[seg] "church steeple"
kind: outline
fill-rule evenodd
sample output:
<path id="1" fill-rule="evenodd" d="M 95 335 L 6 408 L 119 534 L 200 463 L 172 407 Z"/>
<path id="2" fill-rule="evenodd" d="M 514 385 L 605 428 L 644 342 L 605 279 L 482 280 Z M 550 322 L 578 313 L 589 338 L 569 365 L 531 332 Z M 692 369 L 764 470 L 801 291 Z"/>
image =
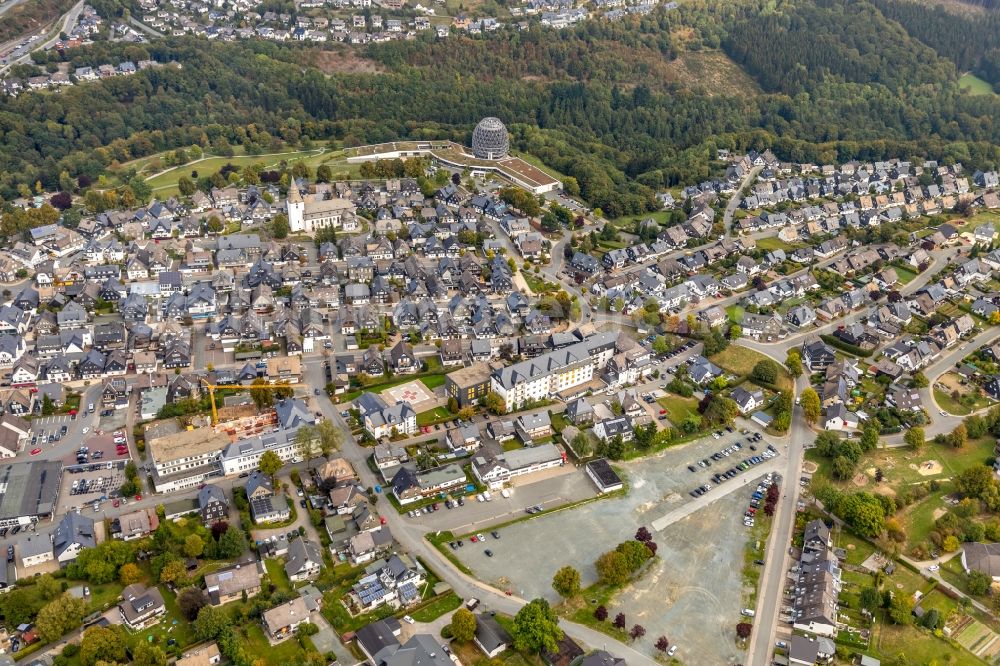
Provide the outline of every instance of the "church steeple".
<path id="1" fill-rule="evenodd" d="M 303 200 L 294 177 L 290 179 L 290 181 L 287 198 L 288 203 L 301 203 Z"/>

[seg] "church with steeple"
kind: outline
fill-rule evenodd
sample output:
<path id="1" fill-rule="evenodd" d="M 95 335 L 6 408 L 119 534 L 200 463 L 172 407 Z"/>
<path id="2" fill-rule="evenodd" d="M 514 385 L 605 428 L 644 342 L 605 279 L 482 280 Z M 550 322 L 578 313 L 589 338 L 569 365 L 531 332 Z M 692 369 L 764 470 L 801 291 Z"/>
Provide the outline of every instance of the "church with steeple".
<path id="1" fill-rule="evenodd" d="M 294 234 L 299 233 L 311 234 L 320 229 L 330 227 L 338 228 L 348 231 L 356 231 L 359 227 L 356 217 L 356 207 L 351 200 L 338 198 L 326 199 L 314 194 L 301 195 L 297 182 L 292 178 L 287 195 L 286 208 L 290 231 Z"/>

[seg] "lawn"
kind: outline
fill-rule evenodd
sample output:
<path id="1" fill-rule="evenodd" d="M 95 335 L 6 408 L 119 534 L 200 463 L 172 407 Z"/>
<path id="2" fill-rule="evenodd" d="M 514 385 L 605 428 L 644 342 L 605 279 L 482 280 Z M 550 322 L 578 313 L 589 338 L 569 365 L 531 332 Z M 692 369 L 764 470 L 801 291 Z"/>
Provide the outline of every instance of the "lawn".
<path id="1" fill-rule="evenodd" d="M 1000 223 L 1000 212 L 988 211 L 981 211 L 969 219 L 970 225 L 974 227 L 987 222 Z"/>
<path id="2" fill-rule="evenodd" d="M 847 554 L 846 562 L 850 564 L 858 566 L 875 551 L 875 547 L 870 543 L 843 530 L 838 530 L 835 535 L 834 542 L 837 547 L 844 549 Z"/>
<path id="3" fill-rule="evenodd" d="M 444 407 L 436 407 L 436 408 L 423 412 L 417 414 L 416 419 L 417 426 L 420 427 L 431 425 L 450 419 L 454 416 Z"/>
<path id="4" fill-rule="evenodd" d="M 910 269 L 897 265 L 893 265 L 900 283 L 904 285 L 913 280 L 917 275 L 917 273 Z"/>
<path id="5" fill-rule="evenodd" d="M 984 603 L 988 603 L 989 600 L 983 596 L 977 597 L 969 593 L 968 586 L 968 576 L 961 565 L 960 556 L 954 556 L 942 564 L 939 572 L 942 578 L 961 592 L 978 599 Z"/>
<path id="6" fill-rule="evenodd" d="M 244 626 L 241 632 L 246 640 L 247 654 L 256 655 L 258 659 L 262 659 L 271 666 L 282 666 L 286 664 L 303 663 L 304 651 L 296 637 L 290 638 L 272 647 L 258 622 L 253 622 Z"/>
<path id="7" fill-rule="evenodd" d="M 525 653 L 520 653 L 511 649 L 506 650 L 494 659 L 487 658 L 473 642 L 461 643 L 454 641 L 451 646 L 460 663 L 466 666 L 487 666 L 491 665 L 502 666 L 540 666 L 544 663 L 538 656 Z"/>
<path id="8" fill-rule="evenodd" d="M 555 283 L 545 280 L 542 276 L 527 271 L 522 271 L 521 275 L 533 293 L 538 294 L 557 291 L 560 287 Z"/>
<path id="9" fill-rule="evenodd" d="M 399 375 L 395 376 L 390 379 L 349 391 L 339 396 L 334 396 L 336 402 L 346 403 L 354 400 L 364 392 L 379 393 L 386 389 L 415 380 L 419 380 L 428 388 L 432 390 L 440 386 L 443 386 L 445 382 L 444 374 L 436 373 L 425 375 Z"/>
<path id="10" fill-rule="evenodd" d="M 914 451 L 908 447 L 882 449 L 866 452 L 860 460 L 856 469 L 873 473 L 875 468 L 881 468 L 885 476 L 884 482 L 893 488 L 936 479 L 940 481 L 947 477 L 954 477 L 971 466 L 984 463 L 993 453 L 994 442 L 990 437 L 970 441 L 965 447 L 958 449 L 929 442 L 921 451 Z M 842 482 L 833 480 L 830 474 L 831 460 L 821 456 L 814 450 L 808 450 L 805 458 L 817 463 L 820 467 L 812 478 L 843 488 L 859 489 L 852 481 Z M 941 473 L 932 475 L 920 474 L 919 467 L 929 461 L 938 461 L 942 467 Z"/>
<path id="11" fill-rule="evenodd" d="M 987 95 L 995 93 L 990 83 L 970 73 L 966 73 L 961 76 L 958 83 L 961 89 L 968 91 L 971 95 Z"/>
<path id="12" fill-rule="evenodd" d="M 758 361 L 770 359 L 766 355 L 742 346 L 731 344 L 726 349 L 710 358 L 711 361 L 729 373 L 743 377 L 749 375 Z M 781 363 L 779 363 L 780 373 L 776 382 L 777 388 L 781 390 L 793 390 L 793 381 L 790 375 Z"/>
<path id="13" fill-rule="evenodd" d="M 89 585 L 91 594 L 87 611 L 88 613 L 101 610 L 105 610 L 116 602 L 121 594 L 123 586 L 116 581 L 115 582 L 98 585 Z"/>
<path id="14" fill-rule="evenodd" d="M 935 523 L 935 510 L 947 508 L 941 499 L 949 492 L 943 488 L 932 493 L 919 502 L 908 507 L 903 511 L 898 513 L 897 516 L 906 534 L 908 546 L 912 547 L 925 542 Z"/>
<path id="15" fill-rule="evenodd" d="M 885 662 L 901 654 L 906 656 L 907 663 L 916 664 L 949 664 L 953 666 L 982 666 L 982 662 L 969 653 L 954 647 L 930 634 L 911 625 L 904 626 L 887 624 L 880 621 L 877 626 L 873 645 L 877 647 Z"/>
<path id="16" fill-rule="evenodd" d="M 288 592 L 292 590 L 292 586 L 283 566 L 283 561 L 275 558 L 267 558 L 265 561 L 265 567 L 270 581 L 279 591 Z"/>
<path id="17" fill-rule="evenodd" d="M 445 374 L 434 374 L 426 376 L 420 378 L 420 380 L 427 388 L 432 390 L 445 384 Z"/>
<path id="18" fill-rule="evenodd" d="M 456 609 L 462 604 L 462 600 L 458 595 L 453 592 L 449 592 L 410 614 L 417 622 L 431 622 L 443 615 Z"/>
<path id="19" fill-rule="evenodd" d="M 596 583 L 584 589 L 574 597 L 564 601 L 555 609 L 558 613 L 574 622 L 593 628 L 619 640 L 627 640 L 628 636 L 626 632 L 615 628 L 610 617 L 604 621 L 598 620 L 594 615 L 594 609 L 599 605 L 610 606 L 610 600 L 622 589 L 617 586 L 611 586 L 600 583 Z"/>
<path id="20" fill-rule="evenodd" d="M 662 225 L 670 221 L 671 211 L 664 210 L 620 217 L 613 221 L 614 226 L 624 229 L 630 229 L 633 222 L 637 220 L 641 221 L 651 219 Z"/>
<path id="21" fill-rule="evenodd" d="M 934 398 L 939 407 L 950 414 L 958 416 L 965 416 L 971 413 L 971 409 L 955 400 L 947 393 L 935 387 L 933 391 Z"/>
<path id="22" fill-rule="evenodd" d="M 757 239 L 756 244 L 757 248 L 766 251 L 771 251 L 779 249 L 789 252 L 799 247 L 805 246 L 802 243 L 796 244 L 786 242 L 780 239 L 776 236 L 768 236 L 768 237 Z"/>
<path id="23" fill-rule="evenodd" d="M 127 634 L 129 647 L 133 648 L 141 642 L 151 642 L 166 650 L 166 642 L 171 638 L 177 641 L 176 649 L 181 649 L 195 642 L 193 630 L 190 625 L 181 614 L 174 594 L 169 591 L 164 584 L 159 587 L 167 612 L 156 625 L 134 633 Z M 150 636 L 154 638 L 149 641 Z"/>
<path id="24" fill-rule="evenodd" d="M 668 395 L 657 400 L 662 408 L 666 409 L 668 418 L 674 426 L 680 428 L 682 424 L 689 415 L 693 414 L 697 414 L 698 400 L 694 398 L 687 398 L 669 393 Z"/>
<path id="25" fill-rule="evenodd" d="M 298 158 L 317 156 L 318 150 L 312 151 L 298 151 L 261 156 L 255 155 L 238 155 L 231 157 L 209 157 L 197 162 L 193 162 L 147 178 L 147 182 L 155 191 L 167 188 L 176 187 L 178 180 L 183 176 L 190 176 L 192 170 L 200 175 L 212 175 L 227 164 L 242 168 L 251 164 L 260 163 L 267 167 L 277 166 L 281 161 L 293 161 Z"/>
<path id="26" fill-rule="evenodd" d="M 936 589 L 928 593 L 921 599 L 920 604 L 925 610 L 936 609 L 942 618 L 947 618 L 957 607 L 957 602 Z"/>

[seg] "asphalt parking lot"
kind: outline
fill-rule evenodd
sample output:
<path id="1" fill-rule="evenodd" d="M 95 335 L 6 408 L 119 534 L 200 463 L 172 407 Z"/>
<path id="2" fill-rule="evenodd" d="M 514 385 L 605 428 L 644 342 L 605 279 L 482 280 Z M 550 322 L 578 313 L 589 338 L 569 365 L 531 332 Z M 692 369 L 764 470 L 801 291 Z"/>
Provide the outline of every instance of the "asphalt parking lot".
<path id="1" fill-rule="evenodd" d="M 459 534 L 501 523 L 525 514 L 524 509 L 541 504 L 546 509 L 590 498 L 597 494 L 596 489 L 582 469 L 569 464 L 555 470 L 558 474 L 535 475 L 525 479 L 526 483 L 517 485 L 508 491 L 511 497 L 506 499 L 498 492 L 491 492 L 492 501 L 479 503 L 473 495 L 464 498 L 465 505 L 448 510 L 443 502 L 439 502 L 439 510 L 413 518 L 406 516 L 402 518 L 423 527 L 428 531 L 452 531 Z"/>
<path id="2" fill-rule="evenodd" d="M 484 529 L 486 546 L 467 542 L 455 553 L 484 581 L 528 599 L 541 596 L 557 602 L 558 598 L 551 586 L 552 575 L 562 566 L 571 565 L 579 569 L 584 587 L 597 580 L 593 563 L 601 553 L 634 536 L 638 527 L 691 500 L 686 491 L 697 483 L 706 483 L 711 472 L 699 467 L 694 474 L 687 467 L 730 443 L 736 435 L 717 440 L 712 437 L 661 454 L 652 459 L 622 464 L 630 485 L 628 496 L 593 503 L 563 512 L 557 512 L 504 528 L 496 540 Z M 654 534 L 660 559 L 634 587 L 628 587 L 615 598 L 609 612 L 625 612 L 628 625 L 641 623 L 648 632 L 636 645 L 651 654 L 656 637 L 666 635 L 672 644 L 679 645 L 678 658 L 716 664 L 740 663 L 745 656 L 735 649 L 731 634 L 740 610 L 742 553 L 747 532 L 742 523 L 748 492 L 733 492 Z M 486 547 L 493 551 L 493 558 L 485 555 Z"/>
<path id="3" fill-rule="evenodd" d="M 119 461 L 98 462 L 88 466 L 83 472 L 71 473 L 68 469 L 64 469 L 58 504 L 58 513 L 62 514 L 73 510 L 77 507 L 82 507 L 82 513 L 93 513 L 92 505 L 95 500 L 100 500 L 101 496 L 110 498 L 125 480 L 124 469 L 126 463 L 124 459 Z M 81 486 L 86 482 L 86 488 L 81 492 Z M 73 488 L 73 483 L 77 483 L 77 489 Z M 108 464 L 112 465 L 112 469 L 108 469 Z"/>
<path id="4" fill-rule="evenodd" d="M 88 464 L 116 462 L 120 460 L 125 461 L 129 459 L 128 455 L 119 456 L 113 440 L 113 432 L 108 432 L 98 435 L 92 429 L 84 437 L 82 446 L 87 446 Z M 77 458 L 79 447 L 71 449 L 67 449 L 59 459 L 65 466 L 75 466 L 79 464 Z"/>
<path id="5" fill-rule="evenodd" d="M 61 442 L 64 436 L 62 429 L 64 425 L 68 431 L 73 427 L 74 422 L 70 416 L 66 415 L 54 416 L 43 417 L 36 419 L 31 422 L 31 437 L 36 440 L 34 444 L 29 443 L 31 447 L 38 447 L 45 450 L 47 446 L 56 444 L 55 436 L 59 436 Z"/>

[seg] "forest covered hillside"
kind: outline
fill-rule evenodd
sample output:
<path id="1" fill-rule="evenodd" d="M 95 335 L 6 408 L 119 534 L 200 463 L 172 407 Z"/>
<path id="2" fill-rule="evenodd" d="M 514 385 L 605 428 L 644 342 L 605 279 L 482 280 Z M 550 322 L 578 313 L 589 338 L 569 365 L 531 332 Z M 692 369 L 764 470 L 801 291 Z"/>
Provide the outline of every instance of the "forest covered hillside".
<path id="1" fill-rule="evenodd" d="M 772 148 L 782 159 L 822 162 L 906 156 L 965 162 L 970 168 L 1000 166 L 1000 96 L 965 94 L 958 85 L 959 75 L 970 70 L 997 84 L 998 10 L 981 7 L 971 16 L 899 0 L 796 0 L 788 2 L 693 0 L 674 10 L 616 22 L 590 20 L 559 32 L 535 26 L 477 37 L 422 38 L 357 47 L 334 44 L 308 48 L 250 40 L 225 44 L 191 37 L 154 40 L 144 45 L 99 44 L 67 52 L 71 68 L 128 58 L 180 64 L 146 70 L 134 76 L 72 86 L 59 93 L 30 93 L 0 101 L 0 195 L 10 198 L 19 184 L 54 186 L 61 176 L 97 178 L 110 164 L 194 143 L 206 146 L 223 141 L 262 153 L 277 139 L 287 144 L 329 141 L 339 147 L 404 138 L 438 137 L 467 141 L 473 125 L 484 115 L 499 115 L 512 130 L 514 145 L 578 180 L 584 197 L 611 217 L 653 209 L 657 189 L 708 178 L 715 148 Z M 342 71 L 337 59 L 370 62 L 370 71 Z M 108 16 L 126 10 L 116 0 L 101 0 L 94 5 Z M 53 51 L 37 60 L 38 66 L 53 68 L 61 56 Z"/>

